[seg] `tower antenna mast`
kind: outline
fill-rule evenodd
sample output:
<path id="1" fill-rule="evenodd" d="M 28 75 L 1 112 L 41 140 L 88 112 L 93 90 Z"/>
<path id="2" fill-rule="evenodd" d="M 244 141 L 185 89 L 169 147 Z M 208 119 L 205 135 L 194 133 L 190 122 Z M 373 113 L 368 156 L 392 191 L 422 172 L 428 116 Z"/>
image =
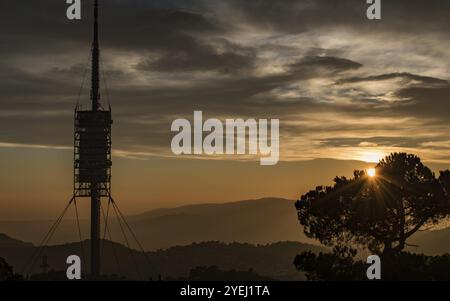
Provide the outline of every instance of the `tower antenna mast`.
<path id="1" fill-rule="evenodd" d="M 92 46 L 92 63 L 91 86 L 91 91 L 92 111 L 97 111 L 99 108 L 99 102 L 100 98 L 99 89 L 99 64 L 100 54 L 98 36 L 98 0 L 94 0 L 94 32 Z"/>

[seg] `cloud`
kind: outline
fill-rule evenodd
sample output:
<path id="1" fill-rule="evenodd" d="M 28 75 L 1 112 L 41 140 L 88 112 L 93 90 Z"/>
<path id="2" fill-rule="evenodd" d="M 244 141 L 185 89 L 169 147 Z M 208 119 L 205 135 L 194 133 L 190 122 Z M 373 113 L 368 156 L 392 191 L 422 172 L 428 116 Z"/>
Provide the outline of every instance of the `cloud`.
<path id="1" fill-rule="evenodd" d="M 428 1 L 414 0 L 396 0 L 383 2 L 382 7 L 383 22 L 371 22 L 367 20 L 365 12 L 368 6 L 365 1 L 353 0 L 344 0 L 337 2 L 333 0 L 307 0 L 303 1 L 289 0 L 281 2 L 266 0 L 251 0 L 245 1 L 231 0 L 227 2 L 230 11 L 239 16 L 249 25 L 265 30 L 271 30 L 286 33 L 300 33 L 322 28 L 345 27 L 372 32 L 382 31 L 401 32 L 411 31 L 412 26 L 416 32 L 439 31 L 447 34 L 450 23 L 450 3 L 445 0 Z"/>
<path id="2" fill-rule="evenodd" d="M 362 68 L 362 64 L 346 59 L 337 57 L 323 56 L 308 56 L 303 59 L 297 63 L 290 66 L 294 69 L 299 68 L 303 68 L 316 67 L 325 68 L 338 71 L 342 71 L 346 70 Z"/>
<path id="3" fill-rule="evenodd" d="M 338 156 L 349 148 L 379 147 L 386 150 L 403 149 L 426 153 L 429 158 L 444 158 L 447 154 L 437 155 L 438 151 L 447 152 L 444 146 L 450 138 L 448 120 L 450 111 L 448 73 L 450 69 L 449 38 L 450 2 L 438 0 L 431 2 L 402 0 L 383 2 L 383 22 L 369 22 L 365 17 L 366 1 L 352 0 L 285 1 L 257 0 L 126 1 L 112 0 L 101 4 L 101 38 L 103 70 L 102 76 L 106 75 L 109 94 L 102 81 L 102 102 L 111 101 L 115 121 L 114 132 L 114 146 L 123 152 L 167 155 L 170 151 L 170 124 L 176 117 L 190 118 L 194 110 L 202 110 L 207 118 L 281 118 L 282 154 L 290 159 L 333 155 Z M 57 1 L 43 0 L 16 1 L 6 0 L 1 5 L 9 8 L 0 10 L 0 27 L 9 29 L 2 32 L 0 50 L 0 129 L 0 141 L 9 145 L 45 145 L 68 146 L 72 145 L 73 109 L 78 99 L 85 105 L 89 100 L 89 54 L 91 34 L 91 4 L 83 0 L 82 22 L 68 21 L 65 17 L 66 3 Z M 80 94 L 80 85 L 85 73 L 85 84 Z"/>
<path id="4" fill-rule="evenodd" d="M 185 44 L 181 47 L 177 49 L 173 49 L 160 53 L 153 53 L 148 56 L 156 56 L 155 59 L 146 59 L 138 64 L 136 68 L 143 71 L 174 72 L 213 71 L 232 74 L 237 73 L 243 70 L 250 70 L 255 66 L 256 56 L 255 51 L 248 47 L 241 47 L 226 40 L 219 41 L 219 45 L 211 45 L 192 39 L 191 43 Z"/>
<path id="5" fill-rule="evenodd" d="M 446 85 L 450 83 L 446 80 L 426 76 L 422 76 L 405 72 L 401 73 L 393 73 L 363 77 L 356 77 L 340 79 L 337 83 L 340 84 L 351 83 L 374 82 L 397 79 L 404 80 L 404 82 L 409 82 L 413 81 L 419 84 L 436 85 Z"/>
<path id="6" fill-rule="evenodd" d="M 398 112 L 405 115 L 412 115 L 427 118 L 432 118 L 437 119 L 441 122 L 447 122 L 450 115 L 450 104 L 449 100 L 450 92 L 450 83 L 444 86 L 435 88 L 431 87 L 411 87 L 398 90 L 398 96 L 409 100 L 404 104 L 394 106 L 393 109 Z"/>
<path id="7" fill-rule="evenodd" d="M 444 142 L 448 141 L 448 137 L 411 137 L 393 136 L 391 137 L 382 136 L 378 137 L 368 137 L 352 138 L 348 137 L 334 138 L 329 138 L 325 140 L 321 140 L 320 142 L 323 146 L 336 147 L 392 147 L 415 148 L 420 148 L 425 144 L 432 143 L 436 144 L 439 142 Z"/>

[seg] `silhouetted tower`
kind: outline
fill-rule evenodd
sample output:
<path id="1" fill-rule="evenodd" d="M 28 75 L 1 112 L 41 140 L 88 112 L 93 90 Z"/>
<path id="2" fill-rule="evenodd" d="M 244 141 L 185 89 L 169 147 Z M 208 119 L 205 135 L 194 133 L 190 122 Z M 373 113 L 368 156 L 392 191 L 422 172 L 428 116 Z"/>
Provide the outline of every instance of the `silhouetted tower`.
<path id="1" fill-rule="evenodd" d="M 82 255 L 84 261 L 84 252 L 76 202 L 78 198 L 89 198 L 91 202 L 91 227 L 90 236 L 91 244 L 90 257 L 91 261 L 90 272 L 92 279 L 98 279 L 101 269 L 100 246 L 100 226 L 101 202 L 102 198 L 107 198 L 108 204 L 105 216 L 105 228 L 108 224 L 108 215 L 111 204 L 120 223 L 124 224 L 149 264 L 145 250 L 111 196 L 111 130 L 112 122 L 110 105 L 106 110 L 100 102 L 100 54 L 98 24 L 98 0 L 94 0 L 94 12 L 92 52 L 92 64 L 90 99 L 91 103 L 90 109 L 84 110 L 78 103 L 75 109 L 74 124 L 74 193 L 69 203 L 47 233 L 40 246 L 38 252 L 34 254 L 24 268 L 26 273 L 32 272 L 36 260 L 42 253 L 43 249 L 49 242 L 70 206 L 74 205 L 80 239 Z M 44 255 L 41 267 L 45 273 L 48 269 L 47 257 Z M 125 230 L 121 228 L 128 248 L 130 248 Z M 104 234 L 109 233 L 109 229 L 105 229 Z"/>
<path id="2" fill-rule="evenodd" d="M 75 110 L 74 155 L 74 197 L 90 197 L 91 201 L 91 229 L 90 233 L 91 247 L 90 253 L 91 263 L 90 271 L 93 278 L 100 276 L 100 221 L 101 197 L 110 197 L 111 175 L 111 127 L 112 123 L 111 114 L 111 109 L 105 110 L 100 103 L 99 83 L 100 83 L 99 67 L 100 53 L 98 37 L 98 0 L 94 0 L 94 32 L 92 46 L 92 61 L 91 86 L 90 99 L 92 103 L 91 110 L 82 110 L 81 106 L 77 106 Z"/>

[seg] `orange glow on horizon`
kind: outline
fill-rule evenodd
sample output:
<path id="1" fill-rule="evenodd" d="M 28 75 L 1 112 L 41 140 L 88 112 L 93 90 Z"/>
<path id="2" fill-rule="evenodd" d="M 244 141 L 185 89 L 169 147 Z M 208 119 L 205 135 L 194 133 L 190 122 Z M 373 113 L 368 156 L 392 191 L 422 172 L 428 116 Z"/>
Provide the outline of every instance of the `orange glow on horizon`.
<path id="1" fill-rule="evenodd" d="M 368 163 L 378 163 L 382 159 L 386 156 L 385 155 L 383 152 L 379 151 L 368 151 L 366 152 L 362 152 L 361 156 L 361 160 Z"/>

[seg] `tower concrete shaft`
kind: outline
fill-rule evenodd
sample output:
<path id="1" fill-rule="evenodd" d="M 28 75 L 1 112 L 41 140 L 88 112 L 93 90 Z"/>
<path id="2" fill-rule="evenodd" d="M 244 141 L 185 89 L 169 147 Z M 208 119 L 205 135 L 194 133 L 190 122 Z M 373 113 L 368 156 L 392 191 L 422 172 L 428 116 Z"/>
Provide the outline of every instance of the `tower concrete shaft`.
<path id="1" fill-rule="evenodd" d="M 91 234 L 90 240 L 91 240 L 91 275 L 94 279 L 100 275 L 100 208 L 101 204 L 100 201 L 101 199 L 96 185 L 91 189 Z"/>

